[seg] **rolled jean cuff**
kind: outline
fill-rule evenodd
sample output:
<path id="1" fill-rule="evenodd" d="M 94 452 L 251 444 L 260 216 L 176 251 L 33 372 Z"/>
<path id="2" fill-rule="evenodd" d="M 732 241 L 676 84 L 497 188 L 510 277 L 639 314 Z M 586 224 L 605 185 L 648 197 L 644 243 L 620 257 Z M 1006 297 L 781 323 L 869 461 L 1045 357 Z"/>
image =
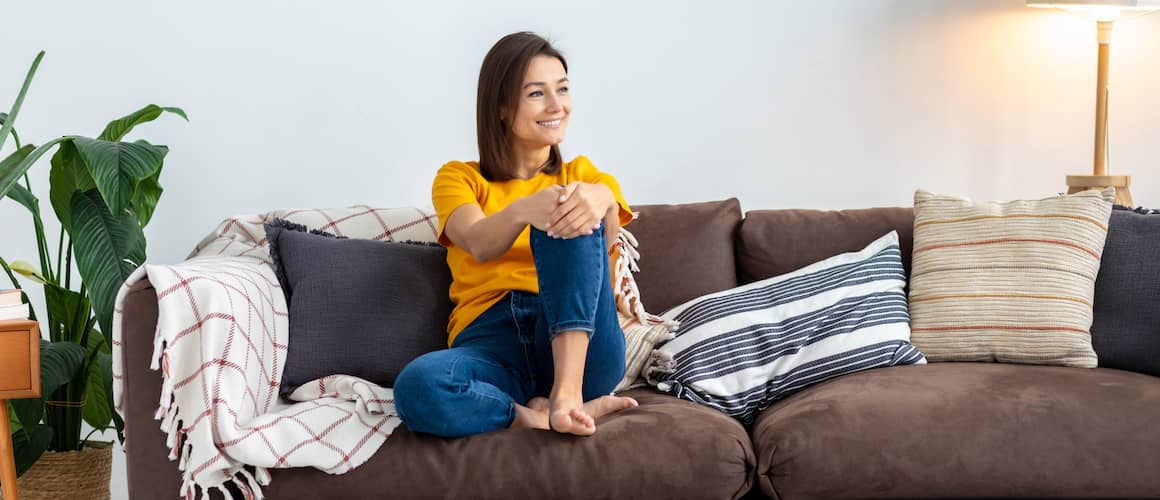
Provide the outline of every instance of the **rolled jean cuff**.
<path id="1" fill-rule="evenodd" d="M 549 341 L 553 340 L 558 334 L 569 331 L 581 331 L 586 333 L 590 340 L 595 329 L 593 321 L 573 320 L 571 321 L 563 321 L 555 325 L 549 326 Z"/>

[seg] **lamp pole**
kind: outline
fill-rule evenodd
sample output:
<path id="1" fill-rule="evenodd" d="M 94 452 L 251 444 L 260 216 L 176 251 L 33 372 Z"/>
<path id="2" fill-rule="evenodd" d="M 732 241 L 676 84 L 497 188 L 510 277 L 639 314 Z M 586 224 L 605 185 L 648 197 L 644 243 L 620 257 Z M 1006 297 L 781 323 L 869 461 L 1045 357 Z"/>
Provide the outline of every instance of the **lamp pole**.
<path id="1" fill-rule="evenodd" d="M 1110 45 L 1114 22 L 1110 20 L 1098 20 L 1097 25 L 1098 59 L 1097 66 L 1096 101 L 1093 165 L 1092 175 L 1067 175 L 1066 180 L 1069 195 L 1087 190 L 1114 187 L 1116 191 L 1115 202 L 1127 206 L 1134 206 L 1129 188 L 1130 175 L 1109 175 L 1107 171 L 1108 105 L 1108 84 Z"/>
<path id="2" fill-rule="evenodd" d="M 1108 73 L 1110 52 L 1110 44 L 1114 21 L 1106 21 L 1102 20 L 1097 22 L 1098 62 L 1097 77 L 1094 154 L 1094 163 L 1093 176 L 1103 176 L 1107 174 L 1106 155 L 1107 139 Z"/>

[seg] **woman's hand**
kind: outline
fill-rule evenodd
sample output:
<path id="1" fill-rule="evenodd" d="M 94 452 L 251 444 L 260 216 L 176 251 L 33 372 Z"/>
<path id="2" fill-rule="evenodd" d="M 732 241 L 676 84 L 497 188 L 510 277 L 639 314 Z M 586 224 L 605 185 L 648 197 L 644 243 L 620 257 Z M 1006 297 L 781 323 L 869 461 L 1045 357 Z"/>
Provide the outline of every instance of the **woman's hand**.
<path id="1" fill-rule="evenodd" d="M 610 189 L 602 184 L 593 184 L 578 182 L 572 182 L 562 188 L 562 192 L 559 198 L 559 204 L 551 215 L 549 230 L 549 236 L 567 239 L 589 234 L 599 227 L 602 220 L 614 202 L 614 198 Z"/>
<path id="2" fill-rule="evenodd" d="M 561 197 L 564 192 L 564 186 L 552 185 L 524 198 L 520 199 L 522 214 L 525 222 L 536 228 L 547 232 L 551 230 L 552 215 L 560 203 Z"/>

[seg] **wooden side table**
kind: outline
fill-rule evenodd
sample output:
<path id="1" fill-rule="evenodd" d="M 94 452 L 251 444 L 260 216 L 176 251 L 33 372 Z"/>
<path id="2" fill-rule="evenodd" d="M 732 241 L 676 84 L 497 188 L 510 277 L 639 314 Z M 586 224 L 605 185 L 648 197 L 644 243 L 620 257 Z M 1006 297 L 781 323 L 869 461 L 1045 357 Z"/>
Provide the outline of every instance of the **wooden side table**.
<path id="1" fill-rule="evenodd" d="M 1103 189 L 1109 187 L 1114 187 L 1116 191 L 1114 203 L 1129 207 L 1134 207 L 1132 198 L 1129 187 L 1130 185 L 1130 176 L 1126 175 L 1067 175 L 1066 182 L 1069 188 L 1068 194 L 1073 194 L 1084 191 L 1094 189 Z"/>
<path id="2" fill-rule="evenodd" d="M 0 409 L 3 409 L 3 415 L 0 419 L 0 483 L 4 499 L 17 500 L 15 463 L 7 407 L 7 400 L 35 397 L 40 397 L 40 335 L 38 323 L 34 321 L 21 320 L 19 321 L 0 321 Z"/>

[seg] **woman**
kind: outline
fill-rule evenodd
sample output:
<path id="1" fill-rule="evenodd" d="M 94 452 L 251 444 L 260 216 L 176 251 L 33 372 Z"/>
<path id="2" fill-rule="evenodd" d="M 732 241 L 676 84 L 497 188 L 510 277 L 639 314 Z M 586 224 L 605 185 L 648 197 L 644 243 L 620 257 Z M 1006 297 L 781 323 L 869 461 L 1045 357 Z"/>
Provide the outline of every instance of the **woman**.
<path id="1" fill-rule="evenodd" d="M 477 130 L 480 162 L 449 162 L 439 170 L 433 183 L 433 201 L 439 220 L 439 240 L 447 249 L 453 280 L 449 294 L 455 306 L 449 320 L 449 349 L 422 355 L 403 368 L 395 383 L 396 410 L 410 429 L 449 438 L 507 428 L 538 428 L 579 435 L 594 434 L 596 417 L 638 405 L 634 399 L 609 395 L 624 373 L 625 344 L 616 313 L 610 276 L 609 251 L 621 226 L 633 218 L 614 177 L 597 170 L 584 156 L 563 163 L 558 145 L 563 139 L 572 107 L 565 58 L 545 40 L 530 32 L 510 34 L 497 42 L 483 60 L 477 91 Z"/>

